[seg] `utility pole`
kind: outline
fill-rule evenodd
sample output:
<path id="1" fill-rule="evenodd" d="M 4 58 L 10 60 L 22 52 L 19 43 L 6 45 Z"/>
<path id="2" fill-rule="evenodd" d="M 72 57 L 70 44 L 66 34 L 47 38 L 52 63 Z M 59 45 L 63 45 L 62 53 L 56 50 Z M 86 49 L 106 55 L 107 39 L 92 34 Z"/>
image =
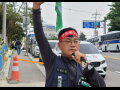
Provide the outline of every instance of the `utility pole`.
<path id="1" fill-rule="evenodd" d="M 28 56 L 28 50 L 27 52 L 28 46 L 27 48 L 28 45 L 27 44 L 28 40 L 27 35 L 27 1 L 26 4 L 26 51 L 25 56 Z"/>
<path id="2" fill-rule="evenodd" d="M 101 17 L 97 17 L 97 15 L 102 15 L 97 13 L 97 9 L 96 8 L 96 13 L 94 14 L 92 14 L 92 16 L 95 15 L 95 17 L 92 18 L 95 18 L 95 25 L 96 23 L 96 18 L 100 18 Z M 95 28 L 94 32 L 94 36 L 95 38 L 96 27 Z"/>
<path id="3" fill-rule="evenodd" d="M 106 34 L 106 21 L 104 21 L 104 34 Z"/>
<path id="4" fill-rule="evenodd" d="M 6 2 L 3 2 L 3 16 L 2 29 L 2 38 L 4 41 L 5 44 L 6 42 Z"/>
<path id="5" fill-rule="evenodd" d="M 104 28 L 103 29 L 103 34 L 106 34 L 106 20 L 105 20 L 100 21 L 104 23 L 102 23 Z"/>

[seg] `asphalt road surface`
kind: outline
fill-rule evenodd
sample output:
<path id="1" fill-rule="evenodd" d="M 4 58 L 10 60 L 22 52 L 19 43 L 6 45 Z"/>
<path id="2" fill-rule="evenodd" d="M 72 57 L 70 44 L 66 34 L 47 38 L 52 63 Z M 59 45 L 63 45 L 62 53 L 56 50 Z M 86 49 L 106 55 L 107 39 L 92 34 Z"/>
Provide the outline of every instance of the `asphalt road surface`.
<path id="1" fill-rule="evenodd" d="M 104 56 L 107 63 L 107 73 L 105 78 L 104 79 L 106 83 L 107 86 L 110 87 L 120 87 L 120 53 L 112 52 L 103 52 L 102 55 Z"/>
<path id="2" fill-rule="evenodd" d="M 102 55 L 104 56 L 108 66 L 108 70 L 115 72 L 116 72 L 120 73 L 120 53 L 116 53 L 106 52 L 107 53 L 103 52 Z"/>

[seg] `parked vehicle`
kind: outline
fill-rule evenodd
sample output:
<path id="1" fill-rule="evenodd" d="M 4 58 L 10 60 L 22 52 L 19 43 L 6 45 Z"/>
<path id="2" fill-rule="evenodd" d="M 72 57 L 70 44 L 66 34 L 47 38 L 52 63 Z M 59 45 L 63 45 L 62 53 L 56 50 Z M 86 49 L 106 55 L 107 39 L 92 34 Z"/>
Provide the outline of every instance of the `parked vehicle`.
<path id="1" fill-rule="evenodd" d="M 48 40 L 49 43 L 52 50 L 55 46 L 55 44 L 59 41 L 57 40 Z M 39 62 L 43 62 L 42 57 L 40 52 L 39 57 Z"/>
<path id="2" fill-rule="evenodd" d="M 87 40 L 88 41 L 94 44 L 96 48 L 106 52 L 111 51 L 113 51 L 120 52 L 120 31 L 112 31 L 110 32 L 109 32 L 106 34 L 95 37 Z"/>
<path id="3" fill-rule="evenodd" d="M 93 64 L 95 68 L 98 72 L 103 78 L 106 76 L 107 64 L 105 60 L 105 58 L 100 54 L 102 53 L 100 49 L 98 52 L 98 48 L 97 50 L 94 45 L 92 43 L 84 41 L 81 41 L 79 47 L 80 45 L 79 51 L 82 53 L 86 54 L 87 58 L 87 60 Z M 61 50 L 59 49 L 57 43 L 54 48 L 52 50 L 56 55 L 61 56 Z"/>
<path id="4" fill-rule="evenodd" d="M 33 50 L 33 45 L 36 40 L 37 39 L 31 39 L 30 41 L 29 50 L 28 50 L 31 54 L 31 55 L 35 54 L 31 51 Z"/>
<path id="5" fill-rule="evenodd" d="M 32 46 L 32 51 L 34 58 L 39 57 L 39 52 L 40 54 L 39 48 L 37 42 L 38 41 L 34 41 L 33 48 Z"/>
<path id="6" fill-rule="evenodd" d="M 31 43 L 32 44 L 34 43 L 30 41 L 33 39 L 35 39 L 35 37 L 34 32 L 32 32 L 28 31 L 27 40 L 27 46 L 28 44 L 27 49 L 30 54 Z"/>

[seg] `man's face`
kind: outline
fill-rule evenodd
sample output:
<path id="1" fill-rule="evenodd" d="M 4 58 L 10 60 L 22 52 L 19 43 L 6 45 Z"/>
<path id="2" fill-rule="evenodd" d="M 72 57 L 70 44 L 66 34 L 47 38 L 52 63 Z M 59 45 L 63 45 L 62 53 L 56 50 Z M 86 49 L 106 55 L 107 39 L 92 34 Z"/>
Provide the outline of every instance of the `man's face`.
<path id="1" fill-rule="evenodd" d="M 61 55 L 65 56 L 66 57 L 71 58 L 71 54 L 76 51 L 79 51 L 79 39 L 75 36 L 71 37 L 66 37 L 60 42 L 58 44 L 59 49 L 61 49 Z"/>

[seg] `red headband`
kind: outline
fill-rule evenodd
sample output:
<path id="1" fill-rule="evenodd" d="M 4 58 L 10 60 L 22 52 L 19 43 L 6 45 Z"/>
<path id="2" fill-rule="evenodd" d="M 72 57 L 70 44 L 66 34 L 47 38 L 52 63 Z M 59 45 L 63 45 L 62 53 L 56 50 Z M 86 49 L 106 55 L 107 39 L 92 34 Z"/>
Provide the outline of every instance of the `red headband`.
<path id="1" fill-rule="evenodd" d="M 77 33 L 73 30 L 70 30 L 65 32 L 60 36 L 59 41 L 60 42 L 66 37 L 70 35 L 74 35 L 77 36 L 78 39 L 78 37 Z"/>

